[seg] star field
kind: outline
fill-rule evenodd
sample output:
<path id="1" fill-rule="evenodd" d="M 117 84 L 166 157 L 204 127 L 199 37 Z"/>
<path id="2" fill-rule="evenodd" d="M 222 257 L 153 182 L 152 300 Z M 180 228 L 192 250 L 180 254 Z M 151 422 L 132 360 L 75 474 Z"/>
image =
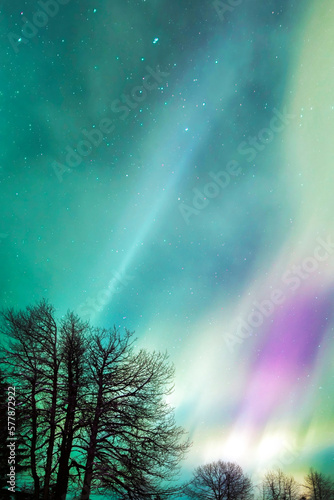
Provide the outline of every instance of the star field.
<path id="1" fill-rule="evenodd" d="M 36 2 L 14 0 L 1 7 L 1 58 L 3 66 L 0 91 L 2 138 L 0 179 L 3 209 L 0 222 L 1 282 L 1 306 L 22 308 L 45 297 L 55 306 L 60 317 L 70 308 L 96 325 L 135 329 L 140 346 L 169 352 L 176 369 L 175 392 L 171 399 L 178 422 L 187 429 L 194 444 L 184 465 L 185 477 L 192 467 L 214 459 L 235 460 L 255 476 L 271 463 L 299 476 L 311 465 L 330 473 L 333 462 L 333 303 L 334 263 L 332 146 L 334 107 L 332 50 L 334 13 L 329 0 L 320 3 L 270 0 L 238 3 L 223 13 L 216 2 L 184 1 L 57 1 L 52 16 Z"/>

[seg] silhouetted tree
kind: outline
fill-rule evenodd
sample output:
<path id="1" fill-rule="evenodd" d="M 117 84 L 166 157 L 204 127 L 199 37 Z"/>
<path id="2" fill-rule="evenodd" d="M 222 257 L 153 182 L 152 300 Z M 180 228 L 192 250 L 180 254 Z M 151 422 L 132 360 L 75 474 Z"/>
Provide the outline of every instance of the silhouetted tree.
<path id="1" fill-rule="evenodd" d="M 69 463 L 76 431 L 81 428 L 80 417 L 80 397 L 84 397 L 86 388 L 84 387 L 85 373 L 85 352 L 87 348 L 87 335 L 89 328 L 87 324 L 80 321 L 80 319 L 72 313 L 68 313 L 61 326 L 60 352 L 62 360 L 61 379 L 62 385 L 60 391 L 60 402 L 63 408 L 63 419 L 61 437 L 60 452 L 56 485 L 55 490 L 55 498 L 61 498 L 65 496 L 68 488 L 70 470 Z"/>
<path id="2" fill-rule="evenodd" d="M 269 471 L 264 477 L 262 488 L 262 493 L 261 500 L 300 500 L 300 494 L 299 487 L 297 483 L 293 477 L 285 474 L 279 469 L 275 471 Z"/>
<path id="3" fill-rule="evenodd" d="M 314 470 L 310 468 L 310 472 L 306 475 L 303 486 L 307 500 L 334 500 L 334 482 L 332 478 Z"/>
<path id="4" fill-rule="evenodd" d="M 37 341 L 38 347 L 36 355 L 40 357 L 40 370 L 43 376 L 44 383 L 40 408 L 41 420 L 39 432 L 45 436 L 46 458 L 44 473 L 43 500 L 48 500 L 50 492 L 50 484 L 52 472 L 53 458 L 55 443 L 58 394 L 59 372 L 61 359 L 58 350 L 58 330 L 54 315 L 55 310 L 52 306 L 43 301 L 36 307 L 32 308 L 28 308 L 28 318 L 31 323 L 31 332 Z"/>
<path id="5" fill-rule="evenodd" d="M 21 407 L 25 417 L 21 427 L 21 437 L 26 448 L 29 452 L 29 465 L 34 484 L 35 497 L 39 498 L 41 487 L 41 471 L 44 462 L 45 475 L 48 481 L 51 466 L 49 459 L 53 452 L 54 440 L 52 436 L 54 425 L 54 416 L 51 410 L 53 397 L 52 388 L 54 384 L 53 375 L 50 371 L 50 366 L 53 362 L 52 358 L 56 343 L 57 330 L 53 318 L 53 308 L 43 301 L 35 307 L 29 307 L 24 311 L 15 312 L 13 308 L 3 313 L 3 322 L 1 330 L 2 335 L 6 336 L 7 342 L 3 343 L 1 351 L 2 355 L 2 361 L 11 380 L 17 387 L 22 403 Z M 45 454 L 47 459 L 45 464 Z"/>
<path id="6" fill-rule="evenodd" d="M 12 384 L 17 386 L 24 420 L 20 429 L 24 450 L 30 454 L 26 459 L 33 485 L 35 499 L 64 499 L 70 485 L 82 485 L 81 499 L 88 499 L 92 488 L 98 486 L 106 490 L 110 490 L 120 497 L 136 498 L 165 499 L 176 493 L 178 487 L 166 486 L 178 470 L 178 465 L 190 444 L 184 440 L 184 430 L 175 424 L 173 410 L 166 402 L 166 396 L 172 391 L 173 369 L 165 354 L 140 351 L 135 353 L 130 332 L 121 335 L 117 330 L 94 330 L 72 313 L 68 313 L 59 326 L 55 319 L 53 307 L 43 301 L 37 305 L 18 312 L 11 309 L 3 313 L 1 332 L 6 340 L 1 344 L 1 360 Z M 26 496 L 30 487 L 28 481 Z"/>
<path id="7" fill-rule="evenodd" d="M 191 483 L 186 487 L 184 491 L 187 496 L 194 499 L 205 500 L 249 500 L 253 498 L 253 488 L 251 480 L 244 474 L 242 469 L 239 465 L 229 462 L 225 462 L 220 460 L 196 468 L 194 472 L 194 477 Z"/>
<path id="8" fill-rule="evenodd" d="M 43 491 L 43 499 L 48 500 L 51 495 L 51 483 L 57 468 L 61 483 L 68 484 L 68 456 L 71 450 L 74 429 L 73 422 L 73 414 L 77 403 L 79 368 L 78 354 L 83 330 L 88 327 L 81 324 L 78 318 L 69 312 L 61 324 L 60 339 L 57 323 L 54 317 L 54 308 L 44 301 L 33 307 L 28 307 L 23 311 L 16 312 L 12 309 L 4 312 L 1 333 L 8 339 L 2 342 L 2 362 L 13 384 L 17 385 L 24 420 L 20 430 L 23 446 L 29 453 L 29 466 L 34 485 L 34 494 L 36 499 L 40 498 L 41 491 Z"/>
<path id="9" fill-rule="evenodd" d="M 167 355 L 159 353 L 150 354 L 143 350 L 134 355 L 130 331 L 122 336 L 115 330 L 97 330 L 90 344 L 88 358 L 90 370 L 92 391 L 87 400 L 87 413 L 89 417 L 86 436 L 82 438 L 81 451 L 86 453 L 84 478 L 81 499 L 88 499 L 93 484 L 114 492 L 119 495 L 126 495 L 130 498 L 151 498 L 153 494 L 167 492 L 161 485 L 167 480 L 172 478 L 189 445 L 188 441 L 182 441 L 184 433 L 183 429 L 175 425 L 173 410 L 166 402 L 166 396 L 172 392 L 173 368 L 168 362 Z"/>

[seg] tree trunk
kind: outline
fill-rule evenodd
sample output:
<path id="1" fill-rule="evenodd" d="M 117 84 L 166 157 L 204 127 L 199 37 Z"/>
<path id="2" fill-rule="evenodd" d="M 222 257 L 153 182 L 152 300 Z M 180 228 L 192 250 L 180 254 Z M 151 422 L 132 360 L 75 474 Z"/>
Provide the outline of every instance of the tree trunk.
<path id="1" fill-rule="evenodd" d="M 69 460 L 72 448 L 74 432 L 73 426 L 74 428 L 75 411 L 77 404 L 77 385 L 73 383 L 73 374 L 70 372 L 69 381 L 69 403 L 67 409 L 62 441 L 60 449 L 60 455 L 56 486 L 55 499 L 61 499 L 66 498 L 69 476 Z"/>
<path id="2" fill-rule="evenodd" d="M 57 361 L 55 361 L 54 372 L 53 384 L 52 389 L 52 400 L 50 414 L 50 430 L 49 445 L 47 451 L 47 460 L 45 470 L 44 490 L 43 495 L 43 500 L 49 500 L 49 490 L 51 477 L 52 463 L 53 451 L 54 447 L 55 435 L 56 425 L 55 427 L 56 412 L 58 389 L 58 370 Z"/>
<path id="3" fill-rule="evenodd" d="M 31 467 L 32 475 L 34 482 L 34 491 L 36 499 L 39 499 L 40 493 L 40 479 L 37 473 L 36 460 L 37 433 L 37 419 L 36 396 L 36 379 L 32 386 L 32 435 L 30 456 L 31 460 Z"/>
<path id="4" fill-rule="evenodd" d="M 96 453 L 97 442 L 97 438 L 100 418 L 102 409 L 102 394 L 103 392 L 102 375 L 99 381 L 99 387 L 96 405 L 94 418 L 88 451 L 85 469 L 85 473 L 81 495 L 80 500 L 89 500 L 91 489 L 91 485 L 93 473 L 93 465 Z"/>

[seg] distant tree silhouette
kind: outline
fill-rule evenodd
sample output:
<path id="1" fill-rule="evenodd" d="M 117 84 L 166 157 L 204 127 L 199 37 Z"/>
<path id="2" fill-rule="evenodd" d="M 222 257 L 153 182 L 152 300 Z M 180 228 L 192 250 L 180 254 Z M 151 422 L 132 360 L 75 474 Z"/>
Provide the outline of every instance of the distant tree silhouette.
<path id="1" fill-rule="evenodd" d="M 314 470 L 315 469 L 310 469 L 309 473 L 305 477 L 303 486 L 305 491 L 305 495 L 307 500 L 334 500 L 334 482 L 332 478 Z"/>
<path id="2" fill-rule="evenodd" d="M 220 460 L 196 468 L 194 472 L 194 477 L 190 484 L 185 488 L 184 493 L 190 498 L 202 500 L 251 500 L 253 497 L 253 488 L 251 480 L 244 474 L 241 467 L 235 463 L 225 462 Z"/>
<path id="3" fill-rule="evenodd" d="M 300 500 L 300 495 L 299 486 L 293 477 L 288 475 L 284 474 L 282 470 L 278 469 L 275 471 L 270 471 L 265 474 L 262 486 L 262 493 L 261 500 Z"/>

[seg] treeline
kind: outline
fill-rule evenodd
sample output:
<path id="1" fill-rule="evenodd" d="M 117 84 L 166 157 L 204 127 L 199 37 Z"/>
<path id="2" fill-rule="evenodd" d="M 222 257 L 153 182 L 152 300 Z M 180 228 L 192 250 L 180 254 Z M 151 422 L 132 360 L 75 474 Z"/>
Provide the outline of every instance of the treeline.
<path id="1" fill-rule="evenodd" d="M 195 468 L 192 481 L 185 487 L 184 492 L 185 496 L 192 499 L 205 500 L 318 500 L 334 500 L 334 480 L 330 477 L 311 469 L 304 479 L 304 483 L 300 484 L 291 476 L 286 474 L 280 469 L 269 471 L 264 475 L 262 483 L 258 485 L 253 485 L 250 477 L 246 476 L 241 467 L 235 463 L 219 461 Z"/>
<path id="2" fill-rule="evenodd" d="M 166 397 L 172 392 L 174 372 L 166 354 L 135 349 L 133 335 L 127 331 L 123 334 L 115 329 L 94 329 L 70 311 L 60 322 L 56 321 L 54 308 L 44 301 L 19 313 L 11 309 L 2 313 L 1 339 L 1 362 L 3 370 L 0 382 L 3 395 L 7 385 L 16 386 L 16 434 L 18 438 L 16 450 L 16 463 L 22 469 L 16 469 L 16 489 L 27 492 L 22 498 L 65 500 L 68 491 L 73 492 L 78 500 L 88 500 L 94 490 L 114 498 L 163 498 L 177 492 L 170 482 L 178 471 L 178 466 L 189 446 L 184 430 L 176 425 L 173 410 L 166 402 Z M 3 473 L 7 468 L 6 453 L 1 453 L 2 487 L 6 490 Z M 7 432 L 4 396 L 0 401 L 2 421 Z"/>
<path id="3" fill-rule="evenodd" d="M 93 328 L 70 311 L 60 322 L 56 321 L 54 307 L 43 301 L 37 305 L 18 312 L 11 309 L 2 313 L 0 356 L 1 367 L 0 376 L 0 498 L 11 498 L 8 456 L 10 452 L 15 468 L 15 499 L 20 500 L 89 500 L 96 491 L 106 498 L 118 500 L 164 500 L 168 499 L 229 500 L 334 500 L 334 483 L 331 478 L 311 469 L 301 485 L 280 470 L 266 472 L 261 484 L 255 484 L 236 463 L 219 461 L 197 467 L 187 484 L 177 484 L 175 480 L 182 460 L 190 445 L 182 428 L 176 425 L 173 410 L 167 403 L 167 397 L 173 390 L 174 370 L 166 354 L 136 349 L 134 336 L 127 330 L 122 334 L 116 329 Z M 7 386 L 15 386 L 15 397 L 7 395 Z M 12 450 L 5 445 L 9 442 Z"/>

